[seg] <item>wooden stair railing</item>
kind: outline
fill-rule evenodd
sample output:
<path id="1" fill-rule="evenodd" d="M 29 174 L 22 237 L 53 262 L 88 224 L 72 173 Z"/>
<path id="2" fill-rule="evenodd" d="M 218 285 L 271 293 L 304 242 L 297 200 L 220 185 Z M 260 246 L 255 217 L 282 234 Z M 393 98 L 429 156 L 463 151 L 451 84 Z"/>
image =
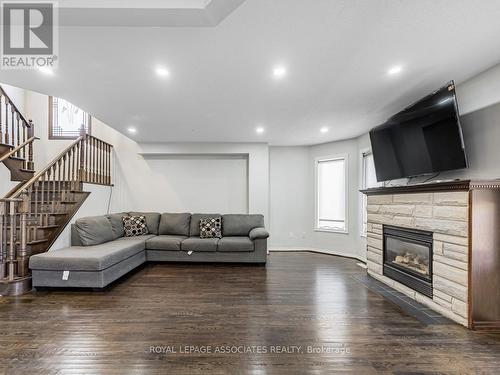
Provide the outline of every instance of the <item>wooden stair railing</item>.
<path id="1" fill-rule="evenodd" d="M 39 139 L 34 137 L 34 126 L 31 120 L 27 120 L 22 114 L 1 86 L 0 89 L 0 161 L 4 163 L 11 172 L 11 180 L 16 181 L 25 181 L 32 177 L 34 173 L 33 152 L 33 146 L 34 140 Z"/>
<path id="2" fill-rule="evenodd" d="M 4 199 L 0 200 L 0 295 L 9 295 L 20 294 L 31 289 L 30 282 L 31 280 L 28 265 L 30 255 L 47 251 L 66 226 L 90 193 L 83 191 L 83 183 L 106 185 L 112 186 L 112 156 L 113 146 L 93 136 L 82 134 L 79 138 L 64 150 L 51 162 L 29 180 L 12 190 Z"/>

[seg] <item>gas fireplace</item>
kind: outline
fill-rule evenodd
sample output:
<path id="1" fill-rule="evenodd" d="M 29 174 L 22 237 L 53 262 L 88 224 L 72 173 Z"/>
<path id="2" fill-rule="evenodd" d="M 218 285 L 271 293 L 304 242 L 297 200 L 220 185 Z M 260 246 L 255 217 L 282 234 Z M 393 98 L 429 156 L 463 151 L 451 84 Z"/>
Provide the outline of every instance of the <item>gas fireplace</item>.
<path id="1" fill-rule="evenodd" d="M 433 242 L 433 233 L 430 232 L 384 225 L 383 230 L 384 239 L 383 246 L 383 274 L 388 277 L 393 279 L 431 298 L 433 294 L 432 287 L 432 264 Z"/>

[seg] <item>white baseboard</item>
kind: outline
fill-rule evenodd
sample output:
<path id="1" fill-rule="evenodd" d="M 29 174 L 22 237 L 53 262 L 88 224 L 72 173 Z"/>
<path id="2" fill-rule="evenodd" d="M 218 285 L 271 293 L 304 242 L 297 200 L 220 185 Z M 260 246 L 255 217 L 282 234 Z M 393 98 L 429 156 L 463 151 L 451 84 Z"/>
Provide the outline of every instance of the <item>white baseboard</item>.
<path id="1" fill-rule="evenodd" d="M 362 262 L 366 263 L 366 259 L 360 256 L 347 253 L 340 252 L 332 250 L 317 249 L 308 247 L 270 247 L 268 251 L 285 252 L 296 252 L 303 251 L 312 252 L 330 255 L 345 257 L 358 260 Z"/>

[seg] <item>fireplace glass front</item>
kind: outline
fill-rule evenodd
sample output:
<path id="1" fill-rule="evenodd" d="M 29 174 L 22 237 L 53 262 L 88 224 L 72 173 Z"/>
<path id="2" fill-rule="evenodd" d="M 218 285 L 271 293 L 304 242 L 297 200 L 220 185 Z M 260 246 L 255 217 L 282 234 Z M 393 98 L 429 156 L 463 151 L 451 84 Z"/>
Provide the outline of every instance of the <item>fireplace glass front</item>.
<path id="1" fill-rule="evenodd" d="M 387 239 L 386 245 L 387 249 L 386 255 L 387 263 L 400 268 L 407 272 L 415 274 L 418 276 L 430 277 L 429 260 L 429 250 L 428 246 L 410 242 L 392 237 Z"/>
<path id="2" fill-rule="evenodd" d="M 432 263 L 433 241 L 433 233 L 419 230 L 384 225 L 383 274 L 427 296 L 432 297 Z"/>

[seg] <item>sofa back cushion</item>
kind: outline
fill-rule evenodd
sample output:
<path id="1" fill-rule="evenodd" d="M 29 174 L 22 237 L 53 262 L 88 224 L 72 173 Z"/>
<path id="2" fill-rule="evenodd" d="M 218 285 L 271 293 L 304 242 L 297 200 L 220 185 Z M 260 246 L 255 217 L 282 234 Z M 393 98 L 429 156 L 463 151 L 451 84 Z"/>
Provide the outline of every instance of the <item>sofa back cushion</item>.
<path id="1" fill-rule="evenodd" d="M 97 245 L 108 242 L 114 240 L 114 236 L 112 227 L 110 222 L 106 216 L 97 216 L 93 217 L 87 217 L 76 220 L 75 225 L 80 241 L 83 246 L 90 246 Z"/>
<path id="2" fill-rule="evenodd" d="M 176 235 L 189 236 L 190 227 L 191 215 L 190 213 L 163 213 L 161 215 L 159 227 L 159 235 Z"/>
<path id="3" fill-rule="evenodd" d="M 124 212 L 122 213 L 110 214 L 106 215 L 107 219 L 110 221 L 112 228 L 114 239 L 118 239 L 119 238 L 124 237 L 124 229 L 122 217 L 130 215 L 128 213 Z"/>
<path id="4" fill-rule="evenodd" d="M 223 233 L 223 237 L 234 236 L 248 236 L 250 231 L 254 228 L 260 227 L 264 227 L 264 219 L 263 215 L 257 214 L 227 214 L 223 216 L 223 221 L 222 225 Z"/>
<path id="5" fill-rule="evenodd" d="M 151 234 L 158 235 L 158 232 L 160 220 L 160 215 L 159 213 L 151 212 L 130 212 L 129 215 L 132 216 L 145 216 L 146 220 L 146 226 L 147 224 L 148 232 Z"/>
<path id="6" fill-rule="evenodd" d="M 188 234 L 192 237 L 199 237 L 200 235 L 200 220 L 203 219 L 214 217 L 219 217 L 222 215 L 220 214 L 202 214 L 196 213 L 191 215 L 190 230 L 190 234 Z"/>

